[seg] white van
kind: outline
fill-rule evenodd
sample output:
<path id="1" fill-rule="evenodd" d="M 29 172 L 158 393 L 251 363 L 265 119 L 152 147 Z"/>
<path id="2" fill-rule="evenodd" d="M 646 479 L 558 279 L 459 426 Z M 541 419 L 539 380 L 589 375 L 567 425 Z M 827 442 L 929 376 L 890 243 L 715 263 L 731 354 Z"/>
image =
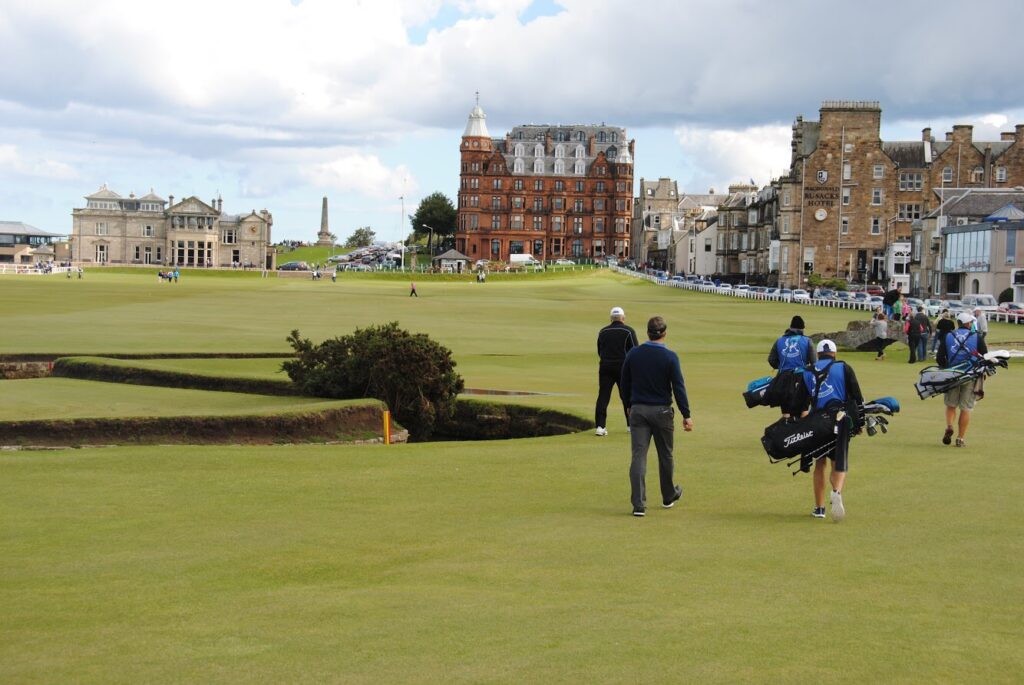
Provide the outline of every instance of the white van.
<path id="1" fill-rule="evenodd" d="M 529 253 L 524 253 L 522 254 L 511 254 L 509 257 L 509 264 L 513 266 L 540 266 L 541 262 L 537 260 Z"/>
<path id="2" fill-rule="evenodd" d="M 975 294 L 971 295 L 964 295 L 961 300 L 969 312 L 978 309 L 984 312 L 993 312 L 998 311 L 998 303 L 995 297 L 990 294 Z"/>

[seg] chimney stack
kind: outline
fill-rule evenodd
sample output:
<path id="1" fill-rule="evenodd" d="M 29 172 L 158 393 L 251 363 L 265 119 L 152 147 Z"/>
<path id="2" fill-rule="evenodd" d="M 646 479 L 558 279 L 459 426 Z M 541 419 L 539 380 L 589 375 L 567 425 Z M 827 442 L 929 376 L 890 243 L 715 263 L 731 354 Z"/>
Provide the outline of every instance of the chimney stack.
<path id="1" fill-rule="evenodd" d="M 973 125 L 965 125 L 959 124 L 953 126 L 953 141 L 964 144 L 972 144 L 972 137 Z"/>
<path id="2" fill-rule="evenodd" d="M 1016 142 L 1024 143 L 1024 124 L 1019 124 L 1015 126 L 1015 138 Z"/>
<path id="3" fill-rule="evenodd" d="M 931 128 L 927 127 L 922 129 L 922 142 L 930 142 L 931 138 Z"/>
<path id="4" fill-rule="evenodd" d="M 1011 142 L 1015 140 L 1015 132 L 1000 132 L 1000 140 L 1006 142 Z"/>
<path id="5" fill-rule="evenodd" d="M 172 193 L 169 197 L 168 203 L 168 207 L 170 207 L 174 205 L 174 196 Z"/>

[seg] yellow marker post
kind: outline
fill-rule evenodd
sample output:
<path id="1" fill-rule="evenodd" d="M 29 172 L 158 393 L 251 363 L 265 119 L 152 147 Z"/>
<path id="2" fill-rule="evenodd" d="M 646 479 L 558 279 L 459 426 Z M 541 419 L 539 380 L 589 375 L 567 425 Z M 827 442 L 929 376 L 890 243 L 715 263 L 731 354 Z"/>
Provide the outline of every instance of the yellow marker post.
<path id="1" fill-rule="evenodd" d="M 383 410 L 383 441 L 386 446 L 390 444 L 390 410 Z"/>

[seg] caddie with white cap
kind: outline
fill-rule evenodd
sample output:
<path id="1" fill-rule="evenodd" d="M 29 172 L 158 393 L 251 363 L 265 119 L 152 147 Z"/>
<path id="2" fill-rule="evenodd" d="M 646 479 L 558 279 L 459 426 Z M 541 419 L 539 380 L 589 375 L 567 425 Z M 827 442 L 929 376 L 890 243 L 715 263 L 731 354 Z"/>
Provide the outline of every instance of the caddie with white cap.
<path id="1" fill-rule="evenodd" d="M 962 368 L 976 363 L 988 351 L 984 340 L 972 327 L 976 320 L 971 313 L 964 311 L 955 316 L 959 327 L 945 336 L 940 342 L 936 357 L 938 364 L 944 368 Z M 970 417 L 976 401 L 984 396 L 982 385 L 968 382 L 947 391 L 944 396 L 946 426 L 942 441 L 946 446 L 952 443 L 955 423 L 957 428 L 956 447 L 966 447 L 965 437 L 970 421 Z M 959 408 L 959 419 L 956 414 Z"/>
<path id="2" fill-rule="evenodd" d="M 622 365 L 628 351 L 639 344 L 635 331 L 624 323 L 625 315 L 623 308 L 616 306 L 610 310 L 611 323 L 600 330 L 597 340 L 597 349 L 599 356 L 599 390 L 595 410 L 596 436 L 607 436 L 607 409 L 611 395 L 612 387 L 617 385 L 624 414 L 629 422 L 625 411 L 628 401 L 620 381 Z"/>

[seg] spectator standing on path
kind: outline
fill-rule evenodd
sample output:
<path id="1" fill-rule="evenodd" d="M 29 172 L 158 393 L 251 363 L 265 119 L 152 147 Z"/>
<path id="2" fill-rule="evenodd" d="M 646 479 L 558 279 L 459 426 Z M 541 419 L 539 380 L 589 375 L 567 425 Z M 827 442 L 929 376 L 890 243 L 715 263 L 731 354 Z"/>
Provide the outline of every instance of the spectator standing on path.
<path id="1" fill-rule="evenodd" d="M 937 353 L 938 348 L 947 335 L 955 330 L 956 326 L 953 320 L 950 316 L 948 309 L 943 309 L 939 317 L 936 321 L 934 326 L 935 334 L 933 338 L 932 351 L 933 355 Z"/>
<path id="2" fill-rule="evenodd" d="M 913 315 L 909 323 L 908 340 L 911 340 L 910 349 L 910 356 L 909 363 L 919 362 L 923 362 L 927 360 L 928 339 L 932 332 L 932 325 L 930 320 L 925 313 L 923 306 L 918 306 L 916 314 Z M 912 334 L 916 334 L 916 346 L 910 335 Z"/>
<path id="3" fill-rule="evenodd" d="M 613 386 L 617 385 L 627 422 L 629 418 L 626 409 L 628 402 L 625 386 L 621 382 L 622 366 L 627 353 L 639 344 L 635 331 L 624 323 L 625 313 L 621 307 L 613 307 L 610 312 L 611 322 L 600 330 L 597 339 L 597 350 L 599 357 L 599 391 L 595 408 L 595 436 L 607 436 L 607 410 Z"/>
<path id="4" fill-rule="evenodd" d="M 870 324 L 875 337 L 876 353 L 875 361 L 879 361 L 884 360 L 885 356 L 884 350 L 887 345 L 888 333 L 888 320 L 883 312 L 878 312 L 874 315 Z"/>
<path id="5" fill-rule="evenodd" d="M 975 330 L 977 331 L 979 340 L 984 343 L 987 337 L 988 327 L 987 318 L 985 312 L 978 308 L 975 308 L 973 313 L 976 321 L 975 326 Z"/>
<path id="6" fill-rule="evenodd" d="M 940 344 L 937 355 L 937 363 L 944 368 L 949 368 L 963 364 L 973 364 L 979 356 L 988 352 L 985 343 L 971 327 L 975 319 L 969 312 L 962 312 L 957 315 L 958 328 L 952 332 L 947 334 Z M 975 383 L 968 382 L 946 392 L 944 396 L 946 427 L 942 442 L 945 446 L 951 444 L 955 423 L 957 427 L 956 447 L 966 447 L 965 437 L 976 400 L 984 396 L 982 391 L 975 387 Z M 956 414 L 958 408 L 960 412 L 958 420 Z"/>
<path id="7" fill-rule="evenodd" d="M 414 296 L 418 298 L 418 295 L 415 282 L 411 282 L 410 285 L 410 291 L 409 296 L 412 297 Z"/>
<path id="8" fill-rule="evenodd" d="M 84 270 L 82 266 L 77 267 L 77 273 L 78 279 L 82 279 L 84 274 Z"/>
<path id="9" fill-rule="evenodd" d="M 801 316 L 797 315 L 792 317 L 789 328 L 776 341 L 771 348 L 768 358 L 768 364 L 780 374 L 812 364 L 816 361 L 816 356 L 813 343 L 804 333 L 805 323 Z M 801 412 L 799 407 L 781 406 L 780 408 L 783 416 L 799 415 Z"/>
<path id="10" fill-rule="evenodd" d="M 666 347 L 667 337 L 667 324 L 661 316 L 654 316 L 648 322 L 647 329 L 648 341 L 630 350 L 625 359 L 620 382 L 626 388 L 627 410 L 631 432 L 631 464 L 630 468 L 631 500 L 634 516 L 641 517 L 646 514 L 646 496 L 645 479 L 649 446 L 653 437 L 658 454 L 659 480 L 664 508 L 671 508 L 682 495 L 682 488 L 674 483 L 673 443 L 674 439 L 674 411 L 671 404 L 673 395 L 683 419 L 683 427 L 686 432 L 694 429 L 678 355 Z"/>
<path id="11" fill-rule="evenodd" d="M 178 283 L 179 278 L 180 274 L 179 269 L 176 267 L 174 270 L 173 275 L 174 283 Z"/>
<path id="12" fill-rule="evenodd" d="M 811 410 L 835 409 L 840 412 L 850 400 L 862 405 L 863 396 L 853 369 L 844 362 L 836 360 L 837 346 L 832 340 L 826 339 L 819 342 L 816 349 L 819 357 L 813 368 L 804 370 L 804 380 L 812 403 Z M 829 480 L 831 484 L 830 505 L 833 521 L 839 522 L 846 516 L 842 495 L 848 464 L 848 449 L 851 436 L 851 417 L 837 417 L 837 430 L 835 447 L 827 457 L 832 463 Z M 825 456 L 815 462 L 813 477 L 813 488 L 815 504 L 812 517 L 825 518 Z"/>

